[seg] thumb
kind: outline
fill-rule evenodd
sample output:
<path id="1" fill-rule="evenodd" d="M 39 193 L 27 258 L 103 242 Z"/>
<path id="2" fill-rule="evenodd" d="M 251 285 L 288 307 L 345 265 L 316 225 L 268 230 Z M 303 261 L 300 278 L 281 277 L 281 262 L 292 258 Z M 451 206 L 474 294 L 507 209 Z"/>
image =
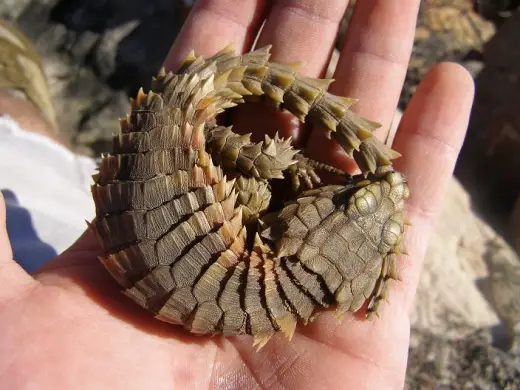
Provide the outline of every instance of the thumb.
<path id="1" fill-rule="evenodd" d="M 13 259 L 13 254 L 6 228 L 6 207 L 4 197 L 0 191 L 0 304 L 13 298 L 23 293 L 35 285 L 36 281 L 19 266 Z"/>

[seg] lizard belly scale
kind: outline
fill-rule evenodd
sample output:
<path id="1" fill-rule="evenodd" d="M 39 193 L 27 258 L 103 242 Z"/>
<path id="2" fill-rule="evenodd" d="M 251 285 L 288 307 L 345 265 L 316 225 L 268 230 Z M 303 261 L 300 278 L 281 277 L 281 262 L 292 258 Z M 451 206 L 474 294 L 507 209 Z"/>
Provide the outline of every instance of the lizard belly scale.
<path id="1" fill-rule="evenodd" d="M 329 94 L 326 89 L 331 82 L 297 77 L 294 67 L 269 63 L 268 47 L 237 57 L 229 47 L 206 59 L 190 54 L 177 74 L 160 72 L 148 94 L 140 92 L 132 103 L 132 112 L 121 120 L 121 133 L 113 137 L 113 153 L 103 157 L 92 191 L 97 215 L 92 225 L 105 253 L 100 260 L 130 298 L 163 321 L 181 325 L 196 334 L 252 334 L 258 347 L 263 346 L 275 332 L 281 331 L 291 338 L 298 321 L 308 322 L 318 307 L 337 306 L 337 312 L 357 311 L 364 301 L 370 300 L 369 308 L 376 310 L 394 261 L 388 254 L 394 253 L 403 233 L 402 198 L 406 198 L 405 182 L 382 176 L 373 179 L 368 187 L 349 185 L 350 197 L 339 203 L 332 200 L 337 192 L 346 191 L 344 186 L 328 186 L 309 191 L 278 213 L 278 222 L 267 222 L 251 244 L 247 238 L 246 220 L 257 222 L 259 212 L 268 209 L 268 180 L 282 177 L 285 170 L 296 162 L 290 140 L 275 138 L 256 145 L 246 136 L 237 136 L 229 129 L 215 126 L 215 116 L 255 95 L 264 97 L 330 133 L 356 161 L 365 175 L 389 166 L 397 154 L 370 135 L 377 125 L 347 110 L 354 101 Z M 364 206 L 350 204 L 368 196 L 355 194 L 375 184 L 368 192 L 376 194 L 378 209 L 384 209 L 386 216 L 379 218 L 374 208 L 366 218 L 353 218 Z M 362 246 L 376 235 L 374 243 L 386 232 L 384 223 L 377 229 L 371 226 L 393 218 L 396 226 L 390 225 L 388 235 L 397 235 L 396 243 L 363 251 Z M 325 232 L 348 253 L 346 263 L 323 243 Z M 238 180 L 228 180 L 227 171 L 239 175 Z M 349 223 L 361 225 L 357 232 Z M 367 218 L 373 225 L 361 226 Z M 362 282 L 355 282 L 358 275 L 364 276 Z M 255 188 L 262 189 L 262 196 L 255 193 Z M 393 193 L 398 186 L 402 197 Z"/>

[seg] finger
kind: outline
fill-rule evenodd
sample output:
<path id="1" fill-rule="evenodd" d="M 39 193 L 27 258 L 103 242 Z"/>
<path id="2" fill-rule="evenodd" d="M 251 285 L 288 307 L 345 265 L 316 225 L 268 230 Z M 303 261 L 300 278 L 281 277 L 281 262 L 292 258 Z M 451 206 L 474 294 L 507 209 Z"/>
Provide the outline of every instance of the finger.
<path id="1" fill-rule="evenodd" d="M 383 139 L 391 124 L 405 77 L 412 48 L 419 4 L 420 0 L 366 0 L 357 2 L 346 36 L 334 76 L 336 81 L 329 90 L 338 95 L 360 99 L 353 107 L 353 111 L 382 124 L 382 128 L 376 134 Z M 342 169 L 349 169 L 350 165 L 346 155 L 338 144 L 325 138 L 322 131 L 316 129 L 311 135 L 307 153 L 310 157 L 321 160 Z"/>
<path id="2" fill-rule="evenodd" d="M 329 0 L 325 8 L 321 0 L 276 0 L 271 8 L 255 47 L 261 47 L 272 44 L 270 61 L 281 63 L 292 63 L 301 61 L 302 65 L 297 73 L 310 77 L 318 77 L 324 73 L 328 64 L 341 21 L 348 5 L 348 1 L 342 0 Z M 288 112 L 276 112 L 272 108 L 245 105 L 236 109 L 232 120 L 236 129 L 246 129 L 260 135 L 277 132 L 284 137 L 293 137 L 293 141 L 296 145 L 303 144 L 309 129 L 303 126 Z M 251 116 L 262 118 L 270 118 L 269 122 L 258 123 L 251 127 Z"/>
<path id="3" fill-rule="evenodd" d="M 250 48 L 264 19 L 268 4 L 268 0 L 242 0 L 238 2 L 234 0 L 199 0 L 193 7 L 167 56 L 163 66 L 174 71 L 192 48 L 197 54 L 209 56 L 214 54 L 230 43 L 234 43 L 237 52 L 242 52 Z"/>
<path id="4" fill-rule="evenodd" d="M 27 291 L 36 283 L 34 279 L 22 269 L 20 265 L 13 260 L 13 254 L 9 239 L 7 232 L 6 219 L 6 207 L 4 197 L 0 191 L 0 305 L 4 302 L 17 297 Z"/>
<path id="5" fill-rule="evenodd" d="M 449 63 L 437 65 L 428 73 L 412 99 L 404 114 L 393 146 L 404 156 L 395 163 L 396 168 L 404 173 L 408 179 L 411 193 L 407 212 L 412 223 L 407 235 L 408 249 L 410 256 L 403 261 L 402 277 L 405 282 L 405 297 L 407 306 L 411 307 L 417 286 L 423 259 L 433 225 L 442 205 L 444 195 L 449 182 L 467 129 L 474 93 L 474 83 L 469 73 L 461 66 Z"/>
<path id="6" fill-rule="evenodd" d="M 316 77 L 323 74 L 328 64 L 341 21 L 348 5 L 348 1 L 342 0 L 329 0 L 326 7 L 321 0 L 276 0 L 270 11 L 257 43 L 258 48 L 269 44 L 272 45 L 271 54 L 271 59 L 276 62 L 287 63 L 302 61 L 302 66 L 298 73 L 311 77 Z"/>

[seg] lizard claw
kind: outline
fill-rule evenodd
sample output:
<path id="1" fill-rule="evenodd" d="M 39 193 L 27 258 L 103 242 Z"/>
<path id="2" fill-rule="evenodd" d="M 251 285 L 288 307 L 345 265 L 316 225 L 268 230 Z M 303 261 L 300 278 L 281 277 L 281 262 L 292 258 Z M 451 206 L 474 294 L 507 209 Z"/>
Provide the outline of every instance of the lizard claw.
<path id="1" fill-rule="evenodd" d="M 322 183 L 320 178 L 315 171 L 314 167 L 309 164 L 307 159 L 303 157 L 299 157 L 297 163 L 293 164 L 289 167 L 289 173 L 291 177 L 292 181 L 292 186 L 294 191 L 298 191 L 306 189 L 313 189 L 316 185 L 320 185 Z"/>

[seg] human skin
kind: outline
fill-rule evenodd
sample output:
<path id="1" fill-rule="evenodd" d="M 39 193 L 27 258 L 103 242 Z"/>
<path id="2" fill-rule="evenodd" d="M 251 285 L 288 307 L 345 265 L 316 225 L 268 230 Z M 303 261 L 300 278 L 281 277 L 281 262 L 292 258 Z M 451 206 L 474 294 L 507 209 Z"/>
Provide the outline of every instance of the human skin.
<path id="1" fill-rule="evenodd" d="M 67 147 L 69 146 L 66 141 L 59 136 L 42 116 L 36 107 L 27 100 L 4 91 L 0 91 L 0 114 L 4 114 L 9 116 L 17 122 L 20 126 L 30 132 L 45 136 Z"/>
<path id="2" fill-rule="evenodd" d="M 1 206 L 0 249 L 0 384 L 9 389 L 37 388 L 42 389 L 170 389 L 175 388 L 206 389 L 211 388 L 234 389 L 268 388 L 273 389 L 399 389 L 403 387 L 409 343 L 410 315 L 426 247 L 465 134 L 474 94 L 473 79 L 461 66 L 445 63 L 435 67 L 427 74 L 405 111 L 393 147 L 404 156 L 395 161 L 395 167 L 407 176 L 412 196 L 407 205 L 407 214 L 412 224 L 405 235 L 409 256 L 400 256 L 398 267 L 402 281 L 391 281 L 389 302 L 382 305 L 379 318 L 372 322 L 348 313 L 340 324 L 329 311 L 324 313 L 309 325 L 298 329 L 291 342 L 277 334 L 260 352 L 256 353 L 249 336 L 222 338 L 194 337 L 177 327 L 156 320 L 120 294 L 116 284 L 97 259 L 101 250 L 89 230 L 69 249 L 34 275 L 28 275 L 14 262 L 5 227 L 5 209 Z M 164 64 L 172 70 L 192 47 L 201 55 L 211 55 L 233 40 L 237 51 L 248 51 L 263 19 L 267 19 L 257 45 L 272 44 L 272 60 L 279 62 L 305 61 L 301 72 L 308 76 L 321 76 L 328 61 L 341 18 L 347 4 L 345 0 L 328 0 L 326 9 L 319 0 L 283 1 L 241 0 L 202 0 L 195 5 Z M 353 110 L 388 127 L 396 108 L 411 50 L 419 0 L 359 0 L 341 54 L 331 92 L 360 99 Z M 319 130 L 302 129 L 289 119 L 281 129 L 284 135 L 293 135 L 298 142 L 307 142 L 307 156 L 349 170 L 352 164 L 335 144 L 325 139 Z M 245 108 L 237 113 L 237 122 L 256 112 Z"/>

